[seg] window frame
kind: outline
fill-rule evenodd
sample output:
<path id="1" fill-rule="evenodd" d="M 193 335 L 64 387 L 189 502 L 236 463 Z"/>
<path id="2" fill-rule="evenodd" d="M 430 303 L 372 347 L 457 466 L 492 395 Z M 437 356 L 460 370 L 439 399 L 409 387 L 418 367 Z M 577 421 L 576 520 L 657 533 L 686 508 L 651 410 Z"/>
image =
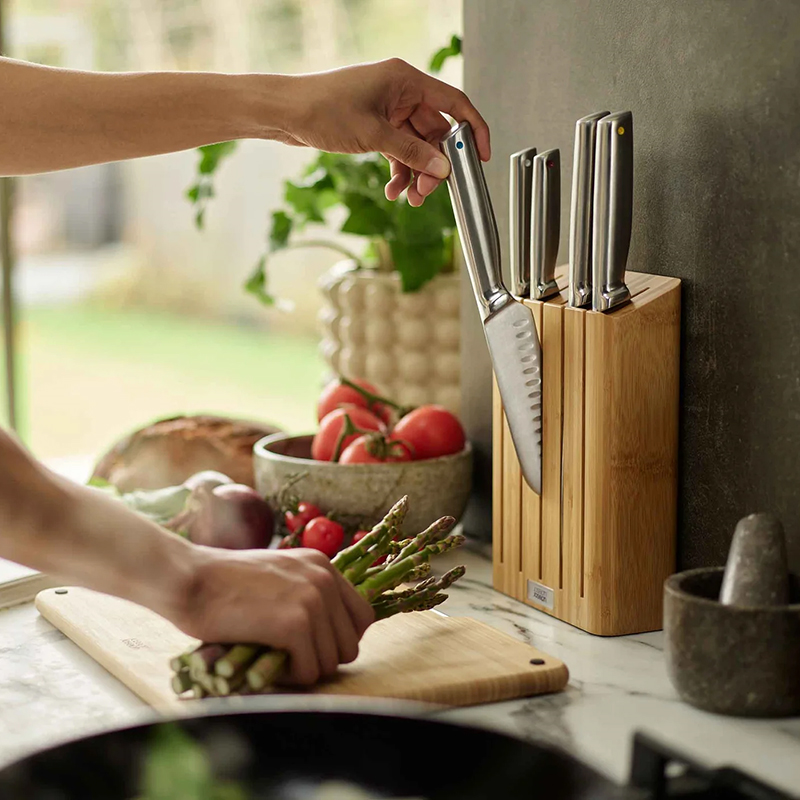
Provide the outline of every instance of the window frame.
<path id="1" fill-rule="evenodd" d="M 2 273 L 2 309 L 4 340 L 4 353 L 6 385 L 6 403 L 8 426 L 16 432 L 18 423 L 17 412 L 16 357 L 16 300 L 13 290 L 14 252 L 12 234 L 12 223 L 14 203 L 14 180 L 9 177 L 1 177 L 0 182 L 0 269 Z M 0 0 L 0 57 L 6 53 L 4 21 L 5 1 Z"/>

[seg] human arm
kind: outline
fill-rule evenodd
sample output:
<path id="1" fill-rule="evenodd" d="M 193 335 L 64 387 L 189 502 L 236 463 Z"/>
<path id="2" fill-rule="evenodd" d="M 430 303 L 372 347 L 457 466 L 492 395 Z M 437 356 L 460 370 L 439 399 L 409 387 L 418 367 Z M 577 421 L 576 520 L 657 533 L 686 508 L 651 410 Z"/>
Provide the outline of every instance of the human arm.
<path id="1" fill-rule="evenodd" d="M 309 684 L 355 658 L 359 640 L 374 617 L 371 609 L 322 554 L 306 550 L 280 551 L 233 551 L 199 547 L 145 519 L 101 491 L 70 482 L 36 462 L 14 437 L 0 430 L 0 555 L 57 577 L 64 582 L 119 596 L 153 610 L 190 635 L 205 641 L 260 643 L 289 651 L 292 680 Z"/>
<path id="2" fill-rule="evenodd" d="M 249 138 L 272 139 L 294 145 L 348 153 L 382 152 L 391 161 L 393 177 L 387 187 L 387 196 L 394 200 L 410 184 L 409 201 L 418 206 L 449 172 L 449 165 L 433 144 L 450 127 L 442 113 L 471 123 L 482 159 L 490 159 L 489 128 L 464 93 L 396 59 L 306 75 L 232 74 L 193 72 L 108 73 L 58 69 L 0 57 L 0 175 L 25 175 L 180 151 L 215 142 Z M 420 176 L 412 185 L 412 171 Z"/>

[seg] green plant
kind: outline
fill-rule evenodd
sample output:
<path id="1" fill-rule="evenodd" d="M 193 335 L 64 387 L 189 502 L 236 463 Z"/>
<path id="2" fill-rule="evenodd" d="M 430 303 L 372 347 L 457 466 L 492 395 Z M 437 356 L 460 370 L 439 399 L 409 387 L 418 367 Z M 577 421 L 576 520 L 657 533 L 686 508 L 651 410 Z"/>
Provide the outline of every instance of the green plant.
<path id="1" fill-rule="evenodd" d="M 446 187 L 442 185 L 430 195 L 421 209 L 412 208 L 404 198 L 393 202 L 386 200 L 383 188 L 390 178 L 389 163 L 379 154 L 355 155 L 319 152 L 298 179 L 285 181 L 282 207 L 272 211 L 266 248 L 245 284 L 245 290 L 266 305 L 275 305 L 276 299 L 268 290 L 267 262 L 272 254 L 289 248 L 322 247 L 339 251 L 359 267 L 398 272 L 403 292 L 416 292 L 439 273 L 452 271 L 454 259 L 455 223 Z M 224 160 L 235 152 L 237 142 L 224 142 L 199 148 L 198 177 L 186 194 L 195 207 L 195 225 L 202 230 L 208 201 L 214 196 L 213 177 Z M 339 232 L 365 238 L 369 244 L 360 256 L 336 241 L 299 236 L 311 226 L 329 223 L 330 211 L 344 208 L 347 217 L 338 228 Z M 449 44 L 431 57 L 429 71 L 438 73 L 448 59 L 461 53 L 461 38 L 453 36 Z"/>

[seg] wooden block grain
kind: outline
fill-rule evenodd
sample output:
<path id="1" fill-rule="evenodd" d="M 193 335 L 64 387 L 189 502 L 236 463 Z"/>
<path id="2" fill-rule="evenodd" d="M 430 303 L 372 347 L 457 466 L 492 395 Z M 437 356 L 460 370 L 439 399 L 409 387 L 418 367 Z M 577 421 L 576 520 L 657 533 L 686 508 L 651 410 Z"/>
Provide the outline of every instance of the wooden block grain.
<path id="1" fill-rule="evenodd" d="M 503 438 L 502 449 L 494 453 L 494 486 L 504 500 L 495 516 L 508 546 L 510 530 L 520 528 L 523 590 L 530 580 L 552 589 L 550 606 L 524 595 L 525 602 L 588 631 L 606 636 L 660 629 L 663 581 L 674 569 L 677 508 L 677 464 L 680 344 L 680 280 L 629 271 L 630 303 L 607 314 L 566 307 L 564 293 L 545 302 L 527 301 L 536 322 L 543 351 L 543 481 L 541 498 L 522 482 L 519 514 L 508 493 L 516 491 L 518 463 L 510 439 Z M 499 393 L 494 394 L 494 420 L 505 430 L 506 422 Z M 515 596 L 516 582 L 495 582 L 495 588 Z"/>

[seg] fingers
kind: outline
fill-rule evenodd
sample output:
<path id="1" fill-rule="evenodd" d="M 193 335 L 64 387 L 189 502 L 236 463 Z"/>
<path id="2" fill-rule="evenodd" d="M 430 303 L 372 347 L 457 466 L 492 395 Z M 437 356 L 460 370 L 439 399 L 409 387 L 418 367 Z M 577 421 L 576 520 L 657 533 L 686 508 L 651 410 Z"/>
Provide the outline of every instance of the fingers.
<path id="1" fill-rule="evenodd" d="M 398 160 L 407 167 L 416 172 L 426 173 L 442 180 L 448 176 L 450 169 L 449 161 L 437 148 L 407 128 L 397 129 L 387 122 L 382 125 L 380 151 Z"/>
<path id="2" fill-rule="evenodd" d="M 336 570 L 332 572 L 322 568 L 317 568 L 318 572 L 316 579 L 321 592 L 324 605 L 324 619 L 326 630 L 321 637 L 326 647 L 333 647 L 332 657 L 327 651 L 321 654 L 321 661 L 324 675 L 332 674 L 340 663 L 349 663 L 355 660 L 358 654 L 358 643 L 364 630 L 357 629 L 357 623 L 351 617 L 342 597 L 341 581 L 347 583 Z"/>
<path id="3" fill-rule="evenodd" d="M 410 206 L 417 208 L 420 207 L 424 202 L 424 196 L 417 189 L 418 176 L 415 176 L 414 180 L 408 188 L 407 193 L 407 198 Z"/>
<path id="4" fill-rule="evenodd" d="M 374 611 L 323 554 L 313 550 L 300 549 L 281 551 L 214 551 L 200 565 L 194 606 L 196 615 L 179 626 L 188 633 L 204 641 L 255 642 L 289 654 L 288 675 L 281 679 L 293 684 L 309 685 L 335 672 L 339 664 L 354 661 L 358 654 L 358 643 L 369 625 L 374 621 Z"/>
<path id="5" fill-rule="evenodd" d="M 437 111 L 449 115 L 459 122 L 466 120 L 472 128 L 479 154 L 483 161 L 488 161 L 491 156 L 490 134 L 488 125 L 464 92 L 441 81 L 423 73 L 420 78 L 422 82 L 423 102 Z"/>
<path id="6" fill-rule="evenodd" d="M 399 129 L 416 138 L 420 136 L 428 142 L 437 139 L 440 134 L 434 133 L 438 127 L 435 120 L 430 118 L 438 116 L 443 121 L 443 117 L 429 109 L 427 115 L 418 109 L 412 115 L 409 119 L 403 121 Z M 413 172 L 406 165 L 401 165 L 409 176 L 403 188 L 407 188 L 407 197 L 409 204 L 413 207 L 418 207 L 423 204 L 425 196 L 418 188 L 419 178 L 426 173 Z M 414 126 L 411 121 L 415 116 L 422 131 Z M 430 140 L 425 134 L 426 129 L 430 131 Z M 438 186 L 438 181 L 431 179 Z M 398 199 L 390 197 L 387 199 Z"/>
<path id="7" fill-rule="evenodd" d="M 389 161 L 391 178 L 385 188 L 385 194 L 388 200 L 392 201 L 396 200 L 409 185 L 412 176 L 410 169 L 395 158 L 387 156 L 387 160 Z"/>
<path id="8" fill-rule="evenodd" d="M 327 677 L 334 674 L 340 663 L 339 652 L 339 646 L 334 635 L 335 631 L 328 609 L 323 604 L 311 618 L 319 668 L 320 677 Z"/>
<path id="9" fill-rule="evenodd" d="M 409 117 L 409 121 L 418 134 L 431 144 L 435 144 L 450 130 L 450 123 L 437 111 L 424 103 L 419 105 Z M 441 181 L 424 172 L 417 174 L 413 193 L 423 199 L 429 195 L 440 185 Z"/>
<path id="10" fill-rule="evenodd" d="M 341 596 L 344 605 L 360 639 L 369 626 L 374 622 L 375 616 L 374 611 L 371 606 L 342 575 L 337 572 L 336 576 L 340 584 Z"/>
<path id="11" fill-rule="evenodd" d="M 320 663 L 316 648 L 316 642 L 314 637 L 311 633 L 311 617 L 299 610 L 295 615 L 291 615 L 283 622 L 287 627 L 286 635 L 280 648 L 288 652 L 289 656 L 288 673 L 286 682 L 293 684 L 310 685 L 319 680 L 320 674 Z"/>
<path id="12" fill-rule="evenodd" d="M 308 551 L 303 560 L 308 589 L 302 599 L 304 610 L 311 622 L 311 633 L 314 643 L 318 665 L 318 675 L 331 676 L 340 664 L 353 662 L 358 657 L 358 643 L 365 630 L 374 619 L 374 613 L 370 605 L 358 594 L 354 588 L 333 566 L 325 556 L 315 551 Z M 301 665 L 301 676 L 306 665 Z"/>
<path id="13" fill-rule="evenodd" d="M 430 195 L 442 182 L 424 173 L 417 176 L 416 187 L 417 192 L 424 198 Z"/>

